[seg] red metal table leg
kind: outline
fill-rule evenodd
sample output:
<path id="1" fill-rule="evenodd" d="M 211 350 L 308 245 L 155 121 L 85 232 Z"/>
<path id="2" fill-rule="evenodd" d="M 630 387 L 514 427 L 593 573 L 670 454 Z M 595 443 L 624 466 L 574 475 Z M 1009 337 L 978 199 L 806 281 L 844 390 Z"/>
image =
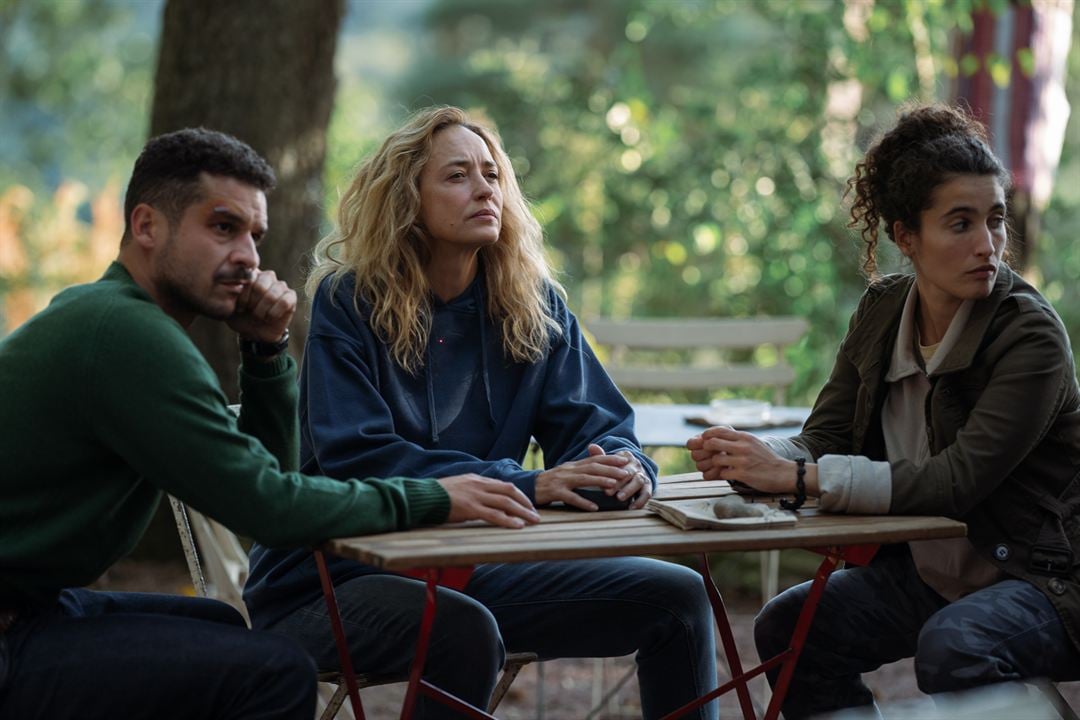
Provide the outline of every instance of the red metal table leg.
<path id="1" fill-rule="evenodd" d="M 661 720 L 673 720 L 681 717 L 733 689 L 737 692 L 744 720 L 757 720 L 747 685 L 748 680 L 760 674 L 781 660 L 775 659 L 746 673 L 743 672 L 740 660 L 722 598 L 711 576 L 707 555 L 702 554 L 700 571 L 712 608 L 732 676 L 732 680 L 689 703 L 664 716 Z"/>
<path id="2" fill-rule="evenodd" d="M 420 679 L 420 691 L 426 695 L 459 712 L 462 716 L 476 720 L 497 720 L 494 716 L 479 708 L 422 679 Z"/>
<path id="3" fill-rule="evenodd" d="M 711 576 L 707 554 L 701 554 L 700 559 L 702 576 L 714 613 L 728 665 L 733 679 L 743 677 L 743 671 L 723 600 Z M 756 715 L 746 681 L 744 680 L 735 686 L 744 720 L 756 720 Z"/>
<path id="4" fill-rule="evenodd" d="M 348 693 L 355 717 L 359 720 L 365 720 L 356 679 L 352 664 L 347 641 L 345 637 L 334 590 L 333 583 L 328 572 L 324 555 L 320 550 L 314 550 L 314 555 L 317 566 L 338 652 L 342 675 L 344 676 Z"/>
<path id="5" fill-rule="evenodd" d="M 798 661 L 828 578 L 836 568 L 841 559 L 841 555 L 839 551 L 825 556 L 818 569 L 796 624 L 790 647 L 786 654 L 768 707 L 763 720 L 774 720 L 778 717 Z"/>
<path id="6" fill-rule="evenodd" d="M 426 662 L 426 657 L 430 642 L 430 637 L 436 612 L 437 586 L 437 571 L 432 569 L 427 571 L 426 586 L 426 598 L 413 662 L 410 669 L 408 686 L 403 705 L 401 716 L 402 720 L 409 720 L 413 714 L 420 685 L 422 672 Z"/>
<path id="7" fill-rule="evenodd" d="M 745 687 L 748 681 L 766 672 L 781 663 L 791 651 L 787 650 L 765 662 L 742 674 L 734 677 L 726 683 L 695 700 L 662 717 L 662 720 L 674 720 L 682 717 L 688 713 L 740 686 Z"/>
<path id="8" fill-rule="evenodd" d="M 414 659 L 410 669 L 409 680 L 401 715 L 401 720 L 410 720 L 414 712 L 418 693 L 422 693 L 456 710 L 465 716 L 479 720 L 496 720 L 493 716 L 422 679 L 422 674 L 429 646 L 436 612 L 437 586 L 440 571 L 430 568 L 426 573 L 426 599 L 420 627 Z"/>
<path id="9" fill-rule="evenodd" d="M 873 555 L 878 546 L 852 546 L 844 548 L 814 549 L 826 555 L 820 565 L 799 615 L 789 648 L 749 670 L 743 672 L 724 604 L 712 578 L 705 554 L 701 559 L 701 572 L 712 607 L 732 676 L 730 681 L 665 716 L 662 720 L 673 720 L 681 717 L 720 696 L 734 689 L 738 694 L 744 720 L 755 720 L 756 716 L 749 694 L 748 681 L 779 665 L 781 669 L 773 694 L 763 720 L 776 720 L 785 697 L 828 578 L 842 559 L 850 558 L 855 564 L 866 564 Z"/>

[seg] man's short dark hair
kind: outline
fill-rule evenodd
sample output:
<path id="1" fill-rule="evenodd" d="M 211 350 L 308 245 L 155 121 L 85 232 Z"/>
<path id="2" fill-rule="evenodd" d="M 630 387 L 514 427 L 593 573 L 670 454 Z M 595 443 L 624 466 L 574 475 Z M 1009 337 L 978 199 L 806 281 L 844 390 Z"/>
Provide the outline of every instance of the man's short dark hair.
<path id="1" fill-rule="evenodd" d="M 176 223 L 186 208 L 200 199 L 200 173 L 237 179 L 267 193 L 275 186 L 276 180 L 274 172 L 267 162 L 247 144 L 230 135 L 204 128 L 189 128 L 153 137 L 145 146 L 136 161 L 126 193 L 124 206 L 125 218 L 124 243 L 130 238 L 130 220 L 133 209 L 140 203 L 148 204 L 164 213 L 171 224 Z"/>

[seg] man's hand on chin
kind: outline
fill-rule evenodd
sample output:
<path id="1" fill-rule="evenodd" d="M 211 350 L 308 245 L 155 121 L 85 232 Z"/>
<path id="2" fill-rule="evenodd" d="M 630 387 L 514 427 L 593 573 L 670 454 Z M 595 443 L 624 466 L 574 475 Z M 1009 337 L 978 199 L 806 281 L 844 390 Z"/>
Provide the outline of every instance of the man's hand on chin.
<path id="1" fill-rule="evenodd" d="M 297 305 L 297 294 L 284 281 L 277 278 L 273 270 L 254 270 L 252 279 L 238 298 L 234 312 L 226 321 L 227 325 L 239 334 L 242 339 L 255 341 L 261 343 L 275 343 L 282 339 L 295 312 Z"/>

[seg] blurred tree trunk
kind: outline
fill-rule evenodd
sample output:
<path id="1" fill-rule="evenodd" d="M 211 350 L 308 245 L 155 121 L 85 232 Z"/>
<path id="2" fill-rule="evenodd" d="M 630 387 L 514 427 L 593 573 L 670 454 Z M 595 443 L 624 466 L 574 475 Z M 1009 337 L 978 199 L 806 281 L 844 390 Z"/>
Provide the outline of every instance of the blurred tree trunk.
<path id="1" fill-rule="evenodd" d="M 335 92 L 333 66 L 337 37 L 344 12 L 344 0 L 301 2 L 289 0 L 168 0 L 164 12 L 150 128 L 151 136 L 190 126 L 203 126 L 237 136 L 263 155 L 277 172 L 278 185 L 268 198 L 270 231 L 260 251 L 262 268 L 273 270 L 299 292 L 303 274 L 303 258 L 319 236 L 326 132 Z M 230 401 L 237 401 L 236 371 L 239 361 L 235 336 L 220 322 L 199 320 L 190 333 L 216 372 Z M 307 303 L 303 298 L 291 327 L 291 351 L 299 358 L 307 332 Z"/>
<path id="2" fill-rule="evenodd" d="M 293 1 L 285 0 L 168 0 L 164 12 L 150 124 L 151 136 L 190 126 L 202 126 L 232 134 L 248 143 L 270 162 L 278 176 L 278 185 L 268 198 L 270 231 L 260 251 L 262 268 L 272 269 L 299 292 L 303 271 L 303 258 L 320 233 L 325 137 L 335 90 L 333 63 L 339 27 L 344 14 L 344 0 Z M 237 368 L 240 360 L 235 335 L 221 322 L 198 320 L 190 334 L 216 372 L 230 401 L 238 400 Z M 133 557 L 182 562 L 169 505 L 163 503 Z M 307 304 L 301 295 L 301 304 L 291 325 L 291 351 L 299 358 L 307 331 Z"/>

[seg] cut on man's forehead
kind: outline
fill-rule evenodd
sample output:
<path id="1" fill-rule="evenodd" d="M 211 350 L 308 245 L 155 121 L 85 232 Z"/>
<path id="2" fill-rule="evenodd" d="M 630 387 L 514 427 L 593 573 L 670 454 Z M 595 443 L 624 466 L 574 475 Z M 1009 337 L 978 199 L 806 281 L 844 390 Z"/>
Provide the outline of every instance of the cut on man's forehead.
<path id="1" fill-rule="evenodd" d="M 237 224 L 247 224 L 250 220 L 250 214 L 241 210 L 232 208 L 231 206 L 223 204 L 218 204 L 211 207 L 211 214 L 214 219 L 228 221 Z"/>

